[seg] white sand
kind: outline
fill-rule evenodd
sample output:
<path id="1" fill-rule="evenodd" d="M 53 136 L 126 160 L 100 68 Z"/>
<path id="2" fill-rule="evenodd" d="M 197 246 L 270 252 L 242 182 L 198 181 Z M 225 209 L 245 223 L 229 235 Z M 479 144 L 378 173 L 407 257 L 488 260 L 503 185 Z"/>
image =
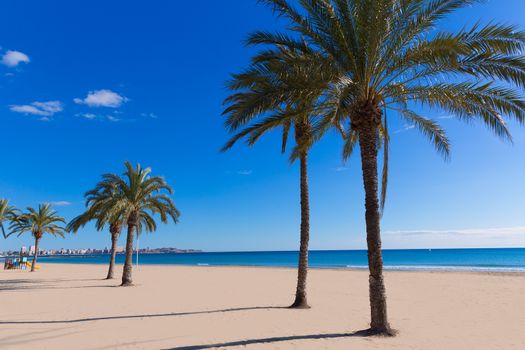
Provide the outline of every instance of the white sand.
<path id="1" fill-rule="evenodd" d="M 293 301 L 296 272 L 290 269 L 215 267 L 142 266 L 133 272 L 136 286 L 128 288 L 115 287 L 119 281 L 104 281 L 106 265 L 57 265 L 47 264 L 40 272 L 0 271 L 0 349 L 217 349 L 389 349 L 410 350 L 493 349 L 498 350 L 525 349 L 525 275 L 433 272 L 386 272 L 390 321 L 399 332 L 396 338 L 347 336 L 353 332 L 366 328 L 369 320 L 367 276 L 366 271 L 312 270 L 309 277 L 309 298 L 312 310 L 291 310 L 283 308 L 261 308 L 286 306 Z"/>

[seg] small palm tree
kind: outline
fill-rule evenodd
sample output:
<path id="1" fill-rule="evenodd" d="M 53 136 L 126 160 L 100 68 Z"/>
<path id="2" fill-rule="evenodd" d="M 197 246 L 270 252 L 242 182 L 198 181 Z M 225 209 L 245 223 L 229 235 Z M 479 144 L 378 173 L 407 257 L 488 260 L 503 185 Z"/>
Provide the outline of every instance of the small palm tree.
<path id="1" fill-rule="evenodd" d="M 65 219 L 57 214 L 50 204 L 40 204 L 37 210 L 28 206 L 27 211 L 16 217 L 11 226 L 12 233 L 19 236 L 26 232 L 30 232 L 33 236 L 35 240 L 35 248 L 31 270 L 34 273 L 39 249 L 39 244 L 44 234 L 50 234 L 54 236 L 59 236 L 63 238 L 66 232 L 65 228 L 60 224 L 65 224 Z"/>
<path id="2" fill-rule="evenodd" d="M 173 190 L 162 177 L 150 176 L 151 168 L 142 168 L 139 164 L 134 168 L 129 161 L 125 162 L 126 171 L 123 178 L 115 174 L 105 174 L 99 186 L 114 189 L 116 195 L 104 200 L 97 209 L 105 213 L 108 218 L 115 217 L 125 217 L 128 229 L 127 234 L 125 260 L 122 282 L 122 286 L 132 286 L 132 262 L 134 234 L 138 234 L 142 230 L 152 232 L 156 230 L 156 225 L 153 215 L 159 214 L 162 223 L 167 223 L 169 216 L 177 224 L 180 213 L 169 196 L 161 192 L 166 192 L 171 195 Z"/>
<path id="3" fill-rule="evenodd" d="M 0 229 L 4 238 L 7 238 L 10 234 L 8 231 L 7 233 L 4 226 L 4 222 L 11 221 L 12 221 L 17 217 L 19 210 L 9 204 L 9 200 L 5 199 L 0 199 Z"/>
<path id="4" fill-rule="evenodd" d="M 299 100 L 308 95 L 320 96 L 317 103 L 324 116 L 314 129 L 316 139 L 334 125 L 334 120 L 345 123 L 347 139 L 345 153 L 359 143 L 365 198 L 365 215 L 368 252 L 371 317 L 370 331 L 374 333 L 393 334 L 388 322 L 381 246 L 377 159 L 381 129 L 385 130 L 384 145 L 388 150 L 387 109 L 412 124 L 426 136 L 445 157 L 449 155 L 449 143 L 442 128 L 433 120 L 420 115 L 413 110 L 419 105 L 441 110 L 467 121 L 480 120 L 500 137 L 511 139 L 505 118 L 510 117 L 521 123 L 525 122 L 525 102 L 519 88 L 525 87 L 525 33 L 514 26 L 497 24 L 479 25 L 453 33 L 435 31 L 439 21 L 456 10 L 474 4 L 476 0 L 405 0 L 298 0 L 300 11 L 288 0 L 262 0 L 289 21 L 290 33 L 256 32 L 248 41 L 253 44 L 267 44 L 299 51 L 325 69 L 328 79 L 311 82 L 307 85 L 288 86 L 278 91 L 271 91 L 254 102 L 251 107 L 255 110 L 267 108 L 268 104 Z"/>
<path id="5" fill-rule="evenodd" d="M 106 279 L 113 279 L 117 245 L 118 239 L 122 230 L 122 226 L 126 219 L 125 213 L 117 208 L 105 207 L 104 204 L 118 196 L 114 184 L 108 184 L 103 182 L 99 182 L 96 187 L 85 194 L 87 210 L 83 213 L 72 220 L 67 226 L 67 230 L 71 232 L 76 232 L 90 221 L 95 220 L 95 225 L 98 231 L 103 230 L 106 225 L 109 225 L 109 230 L 111 237 L 111 249 L 108 273 Z"/>

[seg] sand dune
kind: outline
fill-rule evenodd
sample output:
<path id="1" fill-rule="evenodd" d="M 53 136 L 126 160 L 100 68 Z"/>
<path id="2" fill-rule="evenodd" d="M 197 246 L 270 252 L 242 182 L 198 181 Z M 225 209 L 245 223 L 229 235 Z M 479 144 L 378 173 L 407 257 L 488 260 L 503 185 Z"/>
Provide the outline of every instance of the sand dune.
<path id="1" fill-rule="evenodd" d="M 110 281 L 100 280 L 105 276 L 106 266 L 90 265 L 47 265 L 40 272 L 0 271 L 0 348 L 5 349 L 322 349 L 440 349 L 525 349 L 525 274 L 499 274 L 428 272 L 387 272 L 386 277 L 391 324 L 400 331 L 396 338 L 363 337 L 358 331 L 367 327 L 368 317 L 367 274 L 363 271 L 312 270 L 309 279 L 310 310 L 291 310 L 283 308 L 292 302 L 295 283 L 295 271 L 291 269 L 216 267 L 143 266 L 135 271 L 135 288 L 117 288 L 118 280 Z"/>

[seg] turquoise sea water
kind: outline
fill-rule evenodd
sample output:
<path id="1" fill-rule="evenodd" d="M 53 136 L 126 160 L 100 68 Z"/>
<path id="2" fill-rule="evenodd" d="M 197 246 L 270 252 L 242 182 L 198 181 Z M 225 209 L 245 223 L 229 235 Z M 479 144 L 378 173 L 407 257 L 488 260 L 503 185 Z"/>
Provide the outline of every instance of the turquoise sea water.
<path id="1" fill-rule="evenodd" d="M 525 272 L 525 248 L 509 248 L 507 249 L 449 249 L 415 250 L 385 250 L 383 253 L 385 269 L 396 270 L 462 270 L 508 272 Z M 277 252 L 213 252 L 178 254 L 139 254 L 139 264 L 185 265 L 210 266 L 257 266 L 280 267 L 297 267 L 298 252 L 284 251 Z M 342 250 L 340 251 L 311 251 L 309 257 L 310 266 L 316 268 L 367 268 L 367 253 L 363 250 Z M 87 256 L 70 256 L 43 257 L 38 260 L 43 263 L 107 264 L 109 255 L 89 255 Z M 119 254 L 117 258 L 117 263 L 123 263 L 123 255 Z M 136 257 L 134 253 L 134 264 Z"/>

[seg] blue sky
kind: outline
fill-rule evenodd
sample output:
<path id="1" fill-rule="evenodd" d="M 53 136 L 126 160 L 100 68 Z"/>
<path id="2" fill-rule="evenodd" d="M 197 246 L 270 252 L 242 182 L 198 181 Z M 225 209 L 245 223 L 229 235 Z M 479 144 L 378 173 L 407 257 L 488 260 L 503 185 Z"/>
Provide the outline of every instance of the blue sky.
<path id="1" fill-rule="evenodd" d="M 244 68 L 254 51 L 242 46 L 247 34 L 255 30 L 280 28 L 283 24 L 275 19 L 270 10 L 252 0 L 190 2 L 168 1 L 23 1 L 2 2 L 0 24 L 0 119 L 3 153 L 0 177 L 0 197 L 6 197 L 19 207 L 34 206 L 41 202 L 53 202 L 68 220 L 83 210 L 83 193 L 92 187 L 103 172 L 122 172 L 125 159 L 152 167 L 154 174 L 165 176 L 176 192 L 173 198 L 182 212 L 181 224 L 161 226 L 156 233 L 141 237 L 141 246 L 193 248 L 211 251 L 297 249 L 299 233 L 298 168 L 279 153 L 279 134 L 269 135 L 251 150 L 241 145 L 222 155 L 218 150 L 228 137 L 220 115 L 227 92 L 224 86 L 230 74 Z M 388 203 L 382 223 L 385 248 L 452 247 L 498 247 L 525 246 L 525 182 L 525 130 L 512 123 L 515 145 L 500 141 L 480 125 L 465 125 L 436 110 L 428 115 L 440 121 L 452 139 L 453 152 L 451 160 L 445 163 L 420 134 L 401 122 L 392 119 L 391 171 Z M 310 156 L 311 242 L 312 249 L 358 249 L 365 248 L 363 194 L 358 156 L 343 165 L 340 154 L 341 142 L 335 133 L 316 145 Z M 492 19 L 525 27 L 523 0 L 498 0 L 462 10 L 443 23 L 443 29 L 457 28 Z M 108 246 L 109 234 L 88 228 L 64 240 L 45 237 L 42 248 L 80 248 Z M 0 249 L 15 249 L 32 243 L 29 236 L 0 241 Z"/>

